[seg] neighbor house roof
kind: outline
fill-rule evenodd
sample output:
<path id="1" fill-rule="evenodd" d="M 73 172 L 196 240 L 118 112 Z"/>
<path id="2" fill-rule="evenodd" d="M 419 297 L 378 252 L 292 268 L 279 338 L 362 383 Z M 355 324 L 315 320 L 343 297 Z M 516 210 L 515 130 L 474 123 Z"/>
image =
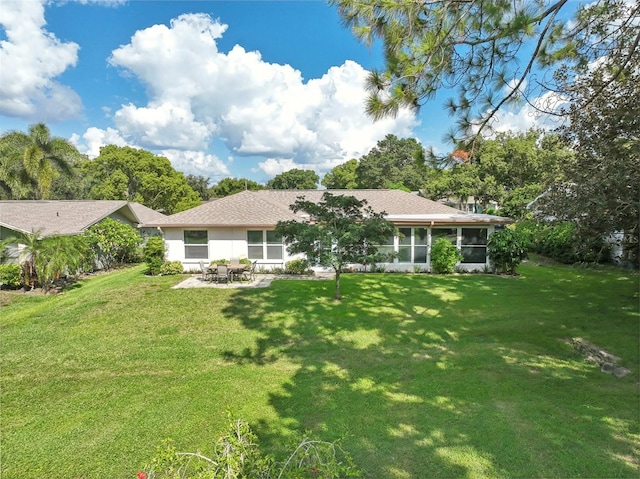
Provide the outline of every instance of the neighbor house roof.
<path id="1" fill-rule="evenodd" d="M 23 233 L 30 233 L 39 232 L 42 236 L 78 234 L 105 218 L 115 213 L 119 213 L 133 223 L 153 222 L 165 216 L 143 205 L 122 200 L 13 200 L 9 201 L 0 201 L 0 225 L 12 230 Z"/>
<path id="2" fill-rule="evenodd" d="M 156 221 L 145 223 L 143 226 L 173 227 L 273 227 L 278 221 L 301 220 L 306 216 L 301 212 L 295 215 L 289 207 L 301 196 L 310 201 L 317 202 L 321 200 L 323 194 L 327 192 L 337 195 L 350 195 L 367 202 L 375 212 L 386 212 L 386 218 L 396 224 L 424 224 L 428 225 L 447 224 L 507 223 L 512 220 L 497 216 L 466 213 L 402 190 L 259 190 L 257 191 L 245 191 L 204 204 L 186 211 L 162 218 Z"/>

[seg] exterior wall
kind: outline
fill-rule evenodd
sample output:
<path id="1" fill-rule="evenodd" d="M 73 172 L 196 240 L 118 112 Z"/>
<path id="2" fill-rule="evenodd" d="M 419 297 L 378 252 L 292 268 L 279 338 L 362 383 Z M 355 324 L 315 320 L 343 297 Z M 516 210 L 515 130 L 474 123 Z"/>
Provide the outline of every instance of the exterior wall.
<path id="1" fill-rule="evenodd" d="M 162 228 L 167 252 L 167 261 L 181 261 L 185 271 L 200 271 L 200 260 L 208 264 L 212 261 L 223 259 L 244 259 L 249 258 L 248 249 L 247 232 L 250 228 Z M 186 250 L 184 240 L 184 230 L 207 230 L 207 245 L 206 258 L 186 258 Z M 293 258 L 283 247 L 283 259 L 257 259 L 258 268 L 270 269 L 284 267 L 285 263 Z"/>
<path id="2" fill-rule="evenodd" d="M 200 258 L 186 258 L 184 236 L 184 230 L 207 230 L 206 257 L 201 259 L 207 264 L 218 259 L 238 259 L 249 258 L 247 234 L 248 228 L 163 228 L 164 241 L 167 247 L 167 261 L 181 261 L 185 271 L 200 271 Z M 447 225 L 433 228 L 421 226 L 415 226 L 427 229 L 427 255 L 426 262 L 404 262 L 396 257 L 393 262 L 380 264 L 388 271 L 407 271 L 412 272 L 417 269 L 421 271 L 430 271 L 430 252 L 432 241 L 432 229 L 447 228 Z M 290 260 L 302 257 L 301 255 L 290 256 L 284 247 L 282 259 L 258 259 L 258 268 L 268 269 L 281 268 Z M 494 231 L 494 226 L 475 226 L 469 225 L 464 227 L 458 226 L 448 226 L 456 230 L 456 245 L 459 250 L 463 247 L 463 228 L 487 228 L 487 239 Z M 484 262 L 476 263 L 459 263 L 458 268 L 467 271 L 482 270 L 490 265 L 487 257 Z M 393 247 L 394 252 L 398 252 L 400 245 L 400 239 L 395 236 Z M 409 226 L 403 226 L 400 228 L 416 228 Z M 319 271 L 323 268 L 313 268 Z"/>

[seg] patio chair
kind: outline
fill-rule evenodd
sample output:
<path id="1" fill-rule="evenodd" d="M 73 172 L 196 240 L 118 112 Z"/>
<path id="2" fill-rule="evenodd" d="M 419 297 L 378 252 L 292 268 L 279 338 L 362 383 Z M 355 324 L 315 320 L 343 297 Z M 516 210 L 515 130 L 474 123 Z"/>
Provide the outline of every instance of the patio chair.
<path id="1" fill-rule="evenodd" d="M 213 275 L 208 265 L 206 265 L 204 261 L 200 261 L 200 267 L 202 275 L 201 280 L 206 281 L 213 279 Z"/>
<path id="2" fill-rule="evenodd" d="M 242 279 L 246 279 L 250 281 L 253 281 L 255 277 L 255 272 L 257 265 L 257 261 L 254 261 L 251 265 L 250 269 L 245 271 L 243 271 L 241 280 Z"/>
<path id="3" fill-rule="evenodd" d="M 229 280 L 229 270 L 227 266 L 228 265 L 219 264 L 216 268 L 215 280 L 217 283 L 224 282 L 228 282 Z"/>

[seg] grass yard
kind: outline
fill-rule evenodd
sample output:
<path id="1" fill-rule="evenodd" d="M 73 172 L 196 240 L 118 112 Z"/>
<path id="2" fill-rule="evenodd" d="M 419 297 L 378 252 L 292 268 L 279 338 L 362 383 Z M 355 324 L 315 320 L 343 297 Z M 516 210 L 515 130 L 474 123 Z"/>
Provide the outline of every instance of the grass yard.
<path id="1" fill-rule="evenodd" d="M 639 410 L 639 283 L 637 274 L 613 269 L 582 269 L 531 262 L 523 265 L 517 278 L 482 275 L 344 275 L 342 303 L 332 301 L 332 282 L 287 280 L 274 282 L 269 288 L 248 290 L 170 289 L 181 277 L 146 278 L 140 266 L 92 278 L 57 296 L 0 295 L 1 398 L 1 478 L 6 479 L 133 478 L 165 438 L 173 438 L 178 449 L 206 453 L 227 423 L 227 412 L 250 423 L 266 451 L 279 454 L 294 436 L 308 429 L 324 440 L 342 439 L 365 478 L 637 478 L 640 449 Z M 619 380 L 583 360 L 564 340 L 579 336 L 614 353 L 633 374 Z"/>

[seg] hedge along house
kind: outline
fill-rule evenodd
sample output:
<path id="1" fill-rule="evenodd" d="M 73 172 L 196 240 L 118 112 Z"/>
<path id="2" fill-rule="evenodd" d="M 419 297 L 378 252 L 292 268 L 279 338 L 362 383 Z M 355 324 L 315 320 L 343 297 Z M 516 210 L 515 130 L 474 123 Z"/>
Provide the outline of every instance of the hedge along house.
<path id="1" fill-rule="evenodd" d="M 12 237 L 20 238 L 21 235 L 36 233 L 43 237 L 77 235 L 106 218 L 110 218 L 138 229 L 142 236 L 146 237 L 159 234 L 156 228 L 140 228 L 141 223 L 156 221 L 166 216 L 141 204 L 122 200 L 8 200 L 0 202 L 0 240 Z M 17 262 L 17 253 L 20 249 L 19 242 L 9 253 L 9 259 Z"/>
<path id="2" fill-rule="evenodd" d="M 438 238 L 447 238 L 459 248 L 464 258 L 459 267 L 467 270 L 482 270 L 488 263 L 486 242 L 497 226 L 511 223 L 510 219 L 497 216 L 467 213 L 401 190 L 261 190 L 240 192 L 143 225 L 156 227 L 162 232 L 167 248 L 167 261 L 181 261 L 186 271 L 198 270 L 200 261 L 207 263 L 220 259 L 238 259 L 247 258 L 265 269 L 280 268 L 295 257 L 288 254 L 286 246 L 274 230 L 278 221 L 296 220 L 307 221 L 309 217 L 302 212 L 295 214 L 290 208 L 297 198 L 303 196 L 310 201 L 320 201 L 325 191 L 338 195 L 349 195 L 368 202 L 375 212 L 386 212 L 386 218 L 397 226 L 401 236 L 390 237 L 381 249 L 398 254 L 393 262 L 385 264 L 387 270 L 412 271 L 416 268 L 430 271 L 430 247 Z"/>

